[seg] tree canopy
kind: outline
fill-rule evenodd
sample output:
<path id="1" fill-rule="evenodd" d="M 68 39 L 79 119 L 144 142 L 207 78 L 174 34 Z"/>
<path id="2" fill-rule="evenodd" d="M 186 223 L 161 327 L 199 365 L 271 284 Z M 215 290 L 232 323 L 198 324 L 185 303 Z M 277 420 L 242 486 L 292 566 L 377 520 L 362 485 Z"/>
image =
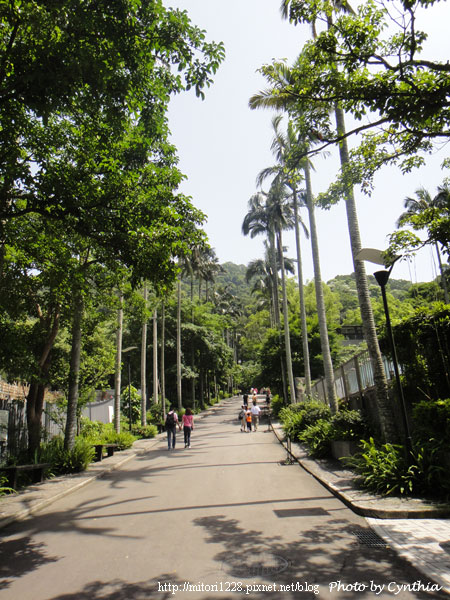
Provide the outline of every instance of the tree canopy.
<path id="1" fill-rule="evenodd" d="M 280 102 L 288 100 L 302 113 L 302 127 L 307 131 L 316 131 L 321 144 L 313 150 L 317 152 L 350 136 L 359 134 L 363 137 L 360 146 L 352 152 L 352 163 L 342 172 L 341 181 L 331 188 L 334 196 L 338 196 L 349 182 L 360 183 L 365 191 L 371 191 L 373 173 L 383 164 L 399 162 L 404 172 L 424 162 L 423 154 L 428 152 L 437 144 L 446 142 L 450 134 L 450 67 L 447 61 L 429 60 L 422 55 L 427 33 L 420 30 L 420 9 L 432 6 L 435 2 L 424 0 L 393 2 L 368 0 L 359 4 L 356 9 L 335 13 L 341 3 L 348 9 L 350 4 L 321 0 L 317 1 L 285 0 L 283 4 L 284 15 L 294 24 L 304 23 L 313 24 L 317 33 L 313 39 L 305 44 L 295 64 L 289 68 L 284 62 L 276 61 L 260 69 L 271 86 L 266 95 L 278 96 Z M 355 119 L 355 124 L 344 133 L 335 130 L 329 118 L 329 108 L 337 105 Z"/>

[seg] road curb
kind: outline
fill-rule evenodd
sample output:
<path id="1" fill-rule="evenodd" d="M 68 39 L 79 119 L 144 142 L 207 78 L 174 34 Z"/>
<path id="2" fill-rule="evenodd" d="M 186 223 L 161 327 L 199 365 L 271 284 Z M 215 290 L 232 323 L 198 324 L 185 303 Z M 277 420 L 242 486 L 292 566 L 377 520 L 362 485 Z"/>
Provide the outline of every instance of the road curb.
<path id="1" fill-rule="evenodd" d="M 327 489 L 334 495 L 340 499 L 347 507 L 360 516 L 381 519 L 422 519 L 445 518 L 450 516 L 450 506 L 432 506 L 424 504 L 420 499 L 398 499 L 398 502 L 408 503 L 409 501 L 413 502 L 417 502 L 418 506 L 405 506 L 397 507 L 393 506 L 385 507 L 379 505 L 383 502 L 389 502 L 389 499 L 384 497 L 372 496 L 368 493 L 364 493 L 365 499 L 354 498 L 354 494 L 358 494 L 358 490 L 353 490 L 349 493 L 343 490 L 339 485 L 332 482 L 327 477 L 327 471 L 321 468 L 314 460 L 304 459 L 300 458 L 293 453 L 291 448 L 290 455 L 302 468 L 310 474 Z M 284 440 L 279 431 L 272 426 L 272 430 L 280 444 L 289 452 Z M 373 502 L 374 505 L 367 504 Z"/>

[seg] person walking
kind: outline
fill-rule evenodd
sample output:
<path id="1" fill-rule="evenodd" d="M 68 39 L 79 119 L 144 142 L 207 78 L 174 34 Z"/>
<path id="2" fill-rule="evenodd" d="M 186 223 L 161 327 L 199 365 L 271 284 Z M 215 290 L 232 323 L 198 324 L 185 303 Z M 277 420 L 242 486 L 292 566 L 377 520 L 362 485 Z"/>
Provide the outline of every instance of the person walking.
<path id="1" fill-rule="evenodd" d="M 186 447 L 190 448 L 191 446 L 190 442 L 191 434 L 194 428 L 194 418 L 192 412 L 190 408 L 186 408 L 185 414 L 182 417 L 182 423 L 184 434 L 184 439 L 185 449 Z"/>
<path id="2" fill-rule="evenodd" d="M 176 443 L 176 431 L 177 425 L 179 426 L 178 416 L 173 405 L 171 405 L 170 409 L 166 417 L 165 426 L 167 433 L 168 450 L 175 449 Z"/>
<path id="3" fill-rule="evenodd" d="M 246 414 L 247 406 L 243 404 L 239 413 L 240 424 L 241 424 L 240 428 L 241 432 L 244 431 L 245 433 L 246 429 Z"/>
<path id="4" fill-rule="evenodd" d="M 251 421 L 253 426 L 253 430 L 256 431 L 258 427 L 259 421 L 259 416 L 261 411 L 259 406 L 257 405 L 257 401 L 258 400 L 254 399 L 252 404 L 251 411 Z"/>
<path id="5" fill-rule="evenodd" d="M 243 396 L 243 403 L 246 408 L 247 408 L 248 404 L 248 393 L 244 393 Z"/>
<path id="6" fill-rule="evenodd" d="M 251 432 L 252 430 L 252 415 L 251 410 L 247 407 L 245 418 L 247 426 L 247 432 Z"/>

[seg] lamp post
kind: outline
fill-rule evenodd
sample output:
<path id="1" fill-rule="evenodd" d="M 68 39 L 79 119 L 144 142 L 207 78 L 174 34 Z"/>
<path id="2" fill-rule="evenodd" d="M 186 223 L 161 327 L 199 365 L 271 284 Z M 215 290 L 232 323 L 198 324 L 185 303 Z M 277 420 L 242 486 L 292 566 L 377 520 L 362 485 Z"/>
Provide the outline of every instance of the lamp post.
<path id="1" fill-rule="evenodd" d="M 128 372 L 128 390 L 129 412 L 129 427 L 130 433 L 132 428 L 132 417 L 131 394 L 131 358 L 129 353 L 126 358 L 127 358 Z M 137 346 L 126 347 L 123 351 L 122 349 L 122 354 L 128 353 L 133 350 L 137 349 Z"/>
<path id="2" fill-rule="evenodd" d="M 391 348 L 393 366 L 397 389 L 400 401 L 403 425 L 405 433 L 405 446 L 408 459 L 412 450 L 412 444 L 405 399 L 401 382 L 400 374 L 396 349 L 391 323 L 389 310 L 386 293 L 386 286 L 395 263 L 400 257 L 396 257 L 390 265 L 389 270 L 382 270 L 378 271 L 373 274 L 381 290 L 385 315 L 387 331 Z M 364 248 L 357 254 L 356 258 L 360 260 L 364 260 L 385 266 L 382 251 L 374 249 Z"/>

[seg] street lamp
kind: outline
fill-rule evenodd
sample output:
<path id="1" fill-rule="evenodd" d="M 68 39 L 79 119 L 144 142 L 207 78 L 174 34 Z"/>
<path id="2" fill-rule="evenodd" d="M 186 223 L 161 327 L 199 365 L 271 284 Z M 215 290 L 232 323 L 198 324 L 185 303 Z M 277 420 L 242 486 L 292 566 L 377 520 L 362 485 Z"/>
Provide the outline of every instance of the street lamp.
<path id="1" fill-rule="evenodd" d="M 391 348 L 394 371 L 397 389 L 401 404 L 402 419 L 406 438 L 406 449 L 408 458 L 412 450 L 412 444 L 410 430 L 408 420 L 405 400 L 400 375 L 396 350 L 391 323 L 389 310 L 386 293 L 386 286 L 395 263 L 400 257 L 396 257 L 391 261 L 390 265 L 386 265 L 386 261 L 383 257 L 383 252 L 379 250 L 370 248 L 363 248 L 355 257 L 359 260 L 364 260 L 385 266 L 389 266 L 389 270 L 382 270 L 378 271 L 373 274 L 381 290 L 386 321 L 386 326 Z"/>
<path id="2" fill-rule="evenodd" d="M 129 411 L 129 427 L 130 433 L 132 428 L 132 417 L 131 394 L 131 358 L 129 353 L 126 358 L 127 358 L 128 370 L 128 389 Z M 126 348 L 122 350 L 122 354 L 128 353 L 133 350 L 137 349 L 137 346 L 132 346 Z"/>

